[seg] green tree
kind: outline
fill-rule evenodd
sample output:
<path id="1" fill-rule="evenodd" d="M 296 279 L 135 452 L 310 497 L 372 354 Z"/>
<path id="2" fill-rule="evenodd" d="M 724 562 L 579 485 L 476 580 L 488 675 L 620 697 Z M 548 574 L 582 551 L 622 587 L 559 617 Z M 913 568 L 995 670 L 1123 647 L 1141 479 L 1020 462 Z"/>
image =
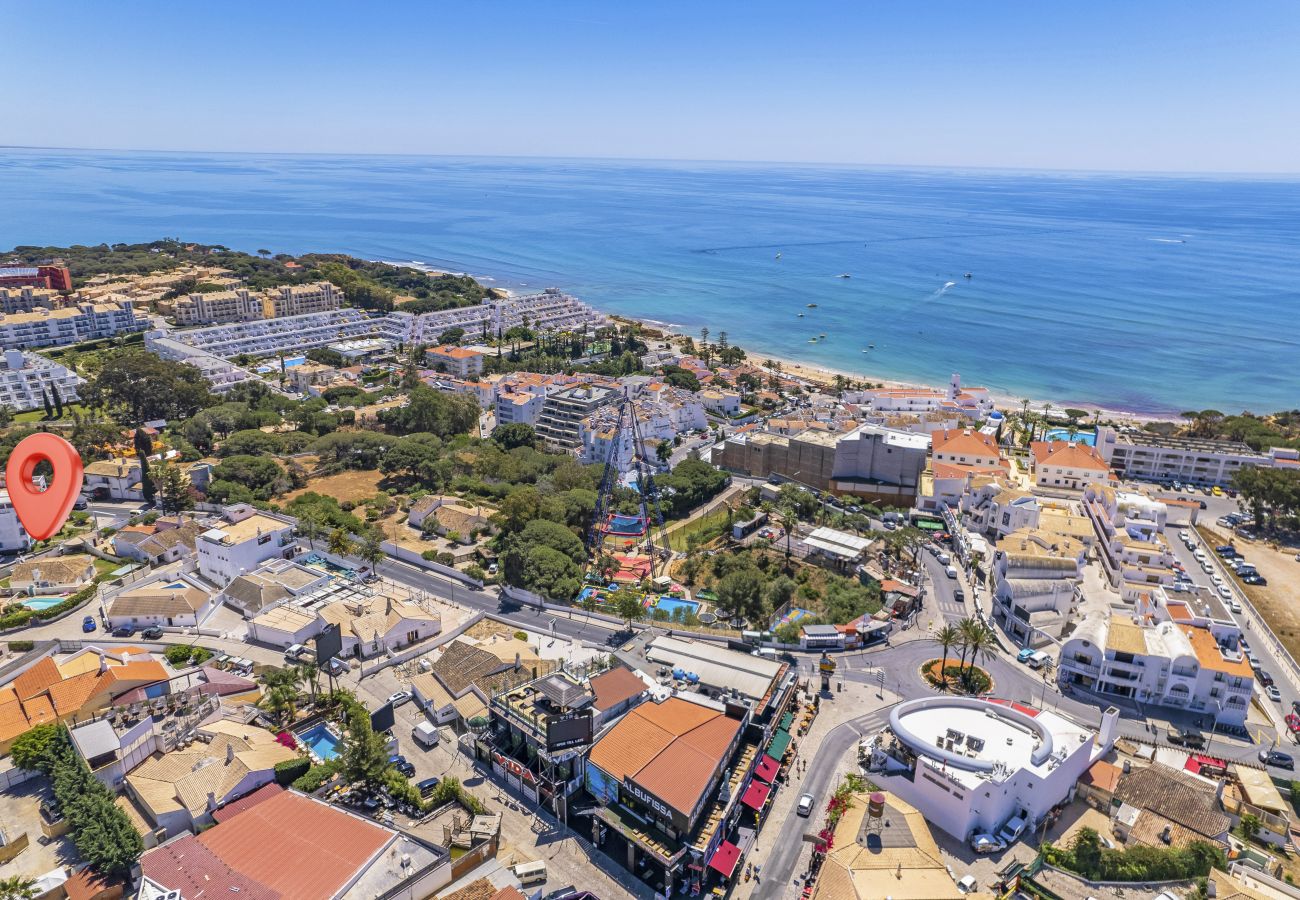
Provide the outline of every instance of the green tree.
<path id="1" fill-rule="evenodd" d="M 347 717 L 348 727 L 341 756 L 343 773 L 349 781 L 360 781 L 372 785 L 380 784 L 390 765 L 386 739 L 373 731 L 366 710 L 358 704 L 350 708 Z"/>
<path id="2" fill-rule="evenodd" d="M 42 392 L 42 401 L 46 419 L 52 419 L 54 415 L 54 411 L 47 391 L 43 389 Z"/>
<path id="3" fill-rule="evenodd" d="M 13 421 L 17 411 L 11 406 L 7 404 L 0 404 L 0 428 L 8 427 Z"/>
<path id="4" fill-rule="evenodd" d="M 80 392 L 83 401 L 89 406 L 114 412 L 129 424 L 136 425 L 155 419 L 178 420 L 188 419 L 200 410 L 216 402 L 202 373 L 193 366 L 165 360 L 144 350 L 129 350 L 112 355 Z"/>
<path id="5" fill-rule="evenodd" d="M 629 631 L 634 623 L 644 619 L 646 614 L 642 599 L 639 595 L 631 591 L 620 591 L 615 593 L 613 610 L 624 622 Z"/>
<path id="6" fill-rule="evenodd" d="M 63 726 L 57 723 L 45 723 L 33 727 L 14 740 L 10 750 L 10 755 L 14 765 L 21 769 L 40 772 L 49 775 L 57 759 L 55 751 L 60 748 L 66 739 Z"/>
<path id="7" fill-rule="evenodd" d="M 458 327 L 453 327 L 445 330 L 438 336 L 438 343 L 441 345 L 457 345 L 462 341 L 465 335 L 465 329 Z"/>
<path id="8" fill-rule="evenodd" d="M 330 553 L 340 557 L 347 557 L 353 552 L 354 548 L 353 543 L 349 534 L 346 530 L 340 527 L 333 530 L 330 534 L 328 540 L 328 549 Z"/>
<path id="9" fill-rule="evenodd" d="M 946 624 L 934 633 L 931 640 L 941 647 L 941 656 L 940 669 L 944 668 L 952 647 L 957 645 L 961 640 L 961 634 L 958 628 L 950 624 Z M 941 689 L 945 689 L 947 682 L 941 679 Z"/>
<path id="10" fill-rule="evenodd" d="M 164 513 L 177 513 L 195 506 L 189 478 L 177 465 L 165 463 L 158 468 L 155 483 L 157 487 L 159 504 Z"/>
<path id="11" fill-rule="evenodd" d="M 36 883 L 33 879 L 20 875 L 13 875 L 0 880 L 0 900 L 33 900 L 37 895 Z"/>
<path id="12" fill-rule="evenodd" d="M 297 516 L 297 527 L 298 533 L 309 540 L 309 547 L 314 551 L 314 540 L 319 537 L 324 530 L 326 523 L 322 512 L 314 507 L 309 507 Z"/>
<path id="13" fill-rule="evenodd" d="M 355 552 L 358 557 L 369 564 L 372 568 L 387 557 L 382 547 L 383 535 L 378 529 L 368 528 L 361 536 L 355 547 Z"/>
<path id="14" fill-rule="evenodd" d="M 761 618 L 764 612 L 762 601 L 765 587 L 764 578 L 756 568 L 746 567 L 726 574 L 717 582 L 716 591 L 721 606 L 749 619 L 754 620 Z"/>
<path id="15" fill-rule="evenodd" d="M 536 435 L 533 427 L 525 423 L 506 423 L 497 426 L 492 432 L 491 437 L 495 443 L 505 450 L 510 450 L 520 447 L 532 447 L 536 445 Z"/>

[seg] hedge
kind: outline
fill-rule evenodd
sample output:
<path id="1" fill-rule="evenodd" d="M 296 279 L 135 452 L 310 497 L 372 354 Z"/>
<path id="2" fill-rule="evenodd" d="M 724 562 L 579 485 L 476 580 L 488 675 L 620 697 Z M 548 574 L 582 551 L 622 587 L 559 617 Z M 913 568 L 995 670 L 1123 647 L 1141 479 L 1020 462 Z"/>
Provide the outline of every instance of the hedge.
<path id="1" fill-rule="evenodd" d="M 98 584 L 106 577 L 102 574 L 95 577 L 93 581 L 54 606 L 39 611 L 23 608 L 8 613 L 0 618 L 0 631 L 16 628 L 25 627 L 34 617 L 43 622 L 48 622 L 76 609 L 95 595 Z"/>
<path id="2" fill-rule="evenodd" d="M 278 762 L 274 767 L 276 782 L 282 786 L 292 785 L 300 779 L 307 775 L 312 765 L 310 760 L 307 756 Z"/>
<path id="3" fill-rule="evenodd" d="M 294 789 L 310 794 L 318 790 L 334 776 L 342 768 L 341 757 L 337 757 L 319 765 L 314 764 L 309 767 L 308 771 L 297 778 L 291 784 Z"/>

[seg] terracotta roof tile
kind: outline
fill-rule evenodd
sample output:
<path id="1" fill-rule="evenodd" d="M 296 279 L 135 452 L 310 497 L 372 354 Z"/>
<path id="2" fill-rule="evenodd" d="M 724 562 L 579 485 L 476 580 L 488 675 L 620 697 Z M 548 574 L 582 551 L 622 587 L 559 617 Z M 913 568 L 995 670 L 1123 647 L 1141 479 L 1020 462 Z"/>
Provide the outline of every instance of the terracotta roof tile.
<path id="1" fill-rule="evenodd" d="M 235 871 L 264 884 L 288 900 L 317 900 L 335 895 L 391 840 L 391 833 L 370 822 L 294 792 L 284 792 L 255 805 L 226 822 L 204 832 L 198 840 Z"/>
<path id="2" fill-rule="evenodd" d="M 595 695 L 595 708 L 602 710 L 608 710 L 646 690 L 646 684 L 630 670 L 622 666 L 618 666 L 589 679 L 589 685 Z"/>
<path id="3" fill-rule="evenodd" d="M 20 700 L 26 700 L 43 692 L 51 685 L 61 680 L 62 676 L 57 666 L 50 657 L 45 657 L 18 676 L 13 683 L 17 695 Z"/>

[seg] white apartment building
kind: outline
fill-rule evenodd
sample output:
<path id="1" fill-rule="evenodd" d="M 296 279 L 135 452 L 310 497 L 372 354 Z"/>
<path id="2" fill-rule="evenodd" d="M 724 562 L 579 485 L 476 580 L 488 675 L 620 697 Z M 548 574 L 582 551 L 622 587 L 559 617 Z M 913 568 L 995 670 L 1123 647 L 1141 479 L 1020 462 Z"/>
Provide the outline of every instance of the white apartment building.
<path id="1" fill-rule="evenodd" d="M 1097 535 L 1098 557 L 1105 573 L 1112 584 L 1120 587 L 1121 593 L 1128 602 L 1133 602 L 1138 594 L 1156 585 L 1170 585 L 1175 579 L 1172 567 L 1176 558 L 1162 533 L 1168 516 L 1168 509 L 1164 503 L 1140 494 L 1118 490 L 1105 484 L 1092 483 L 1084 488 L 1083 507 Z"/>
<path id="2" fill-rule="evenodd" d="M 1081 543 L 1060 535 L 1048 534 L 1038 530 L 1015 532 L 999 542 L 993 556 L 993 617 L 1012 641 L 1021 646 L 1042 646 L 1062 634 L 1079 602 L 1078 586 L 1081 579 L 1087 551 Z"/>
<path id="3" fill-rule="evenodd" d="M 395 312 L 388 317 L 395 332 L 392 339 L 415 344 L 437 342 L 441 334 L 450 328 L 457 327 L 464 329 L 467 335 L 491 338 L 516 326 L 525 326 L 535 331 L 580 331 L 585 327 L 593 331 L 608 324 L 608 318 L 581 301 L 555 288 L 551 288 L 539 293 L 497 300 L 489 299 L 478 305 L 418 314 Z"/>
<path id="4" fill-rule="evenodd" d="M 959 507 L 966 527 L 970 530 L 996 540 L 1020 530 L 1038 528 L 1041 509 L 1039 499 L 1027 491 L 1006 487 L 1001 481 L 991 478 L 984 478 L 960 499 Z"/>
<path id="5" fill-rule="evenodd" d="M 74 303 L 74 299 L 50 288 L 24 286 L 22 287 L 0 287 L 0 310 L 7 314 L 33 311 L 40 308 L 51 309 L 59 308 Z"/>
<path id="6" fill-rule="evenodd" d="M 1108 482 L 1110 478 L 1109 466 L 1093 448 L 1078 442 L 1055 441 L 1031 442 L 1030 449 L 1031 468 L 1037 487 L 1050 490 L 1081 491 L 1088 484 L 1094 482 Z"/>
<path id="7" fill-rule="evenodd" d="M 226 393 L 237 385 L 247 381 L 258 380 L 253 373 L 219 356 L 176 339 L 177 332 L 156 330 L 146 333 L 146 349 L 165 359 L 193 366 L 201 372 L 215 393 Z"/>
<path id="8" fill-rule="evenodd" d="M 969 428 L 936 430 L 930 433 L 931 443 L 931 458 L 933 462 L 955 465 L 994 468 L 1000 467 L 1003 462 L 1001 454 L 996 442 L 991 436 Z"/>
<path id="9" fill-rule="evenodd" d="M 30 538 L 22 527 L 7 490 L 0 489 L 0 553 L 20 553 L 29 550 L 32 543 Z"/>
<path id="10" fill-rule="evenodd" d="M 713 389 L 706 389 L 699 392 L 699 400 L 707 411 L 722 416 L 731 416 L 740 412 L 740 394 L 736 392 Z"/>
<path id="11" fill-rule="evenodd" d="M 495 404 L 495 420 L 498 425 L 516 423 L 534 425 L 540 416 L 546 395 L 544 389 L 534 392 L 523 390 L 498 391 Z"/>
<path id="12" fill-rule="evenodd" d="M 236 504 L 223 509 L 223 523 L 200 535 L 197 542 L 198 568 L 204 577 L 218 586 L 224 586 L 236 577 L 255 570 L 261 563 L 274 558 L 291 558 L 296 552 L 293 520 L 261 512 L 246 504 Z"/>
<path id="13" fill-rule="evenodd" d="M 30 312 L 6 313 L 0 315 L 0 349 L 28 348 L 64 345 L 111 337 L 121 333 L 142 330 L 148 326 L 145 320 L 136 318 L 131 300 L 110 295 L 106 300 L 93 303 L 85 302 L 53 309 L 42 307 Z"/>
<path id="14" fill-rule="evenodd" d="M 174 330 L 164 336 L 220 357 L 231 358 L 239 355 L 266 356 L 282 352 L 289 353 L 328 345 L 339 341 L 388 336 L 386 318 L 372 318 L 356 308 L 341 308 L 332 311 L 210 326 L 184 330 Z"/>
<path id="15" fill-rule="evenodd" d="M 37 354 L 25 353 L 20 350 L 5 350 L 3 356 L 3 368 L 0 372 L 0 405 L 6 405 L 20 412 L 44 407 L 44 397 L 48 396 L 52 403 L 56 396 L 65 404 L 77 401 L 77 389 L 84 380 L 65 367 Z"/>
<path id="16" fill-rule="evenodd" d="M 541 413 L 535 425 L 537 434 L 550 448 L 558 450 L 580 451 L 583 445 L 581 421 L 603 406 L 616 403 L 620 397 L 620 391 L 613 388 L 592 384 L 580 384 L 554 393 L 545 399 Z"/>
<path id="17" fill-rule="evenodd" d="M 920 388 L 884 388 L 844 393 L 844 402 L 869 405 L 873 411 L 880 413 L 920 413 L 954 412 L 972 420 L 987 417 L 994 409 L 992 396 L 988 389 L 983 387 L 963 387 L 959 374 L 953 373 L 948 389 Z"/>
<path id="18" fill-rule="evenodd" d="M 1198 615 L 1183 601 L 1170 599 L 1158 588 L 1153 594 L 1160 601 L 1137 610 L 1134 616 L 1098 613 L 1085 617 L 1062 645 L 1058 667 L 1058 681 L 1100 694 L 1214 716 L 1220 725 L 1243 727 L 1255 682 L 1252 670 L 1240 647 L 1241 632 L 1235 622 Z"/>
<path id="19" fill-rule="evenodd" d="M 1135 429 L 1118 430 L 1109 426 L 1099 426 L 1097 433 L 1097 448 L 1101 455 L 1119 475 L 1127 479 L 1176 480 L 1189 484 L 1229 486 L 1234 473 L 1244 467 L 1271 464 L 1270 456 L 1254 451 L 1246 443 L 1198 438 L 1170 437 L 1153 434 Z"/>
<path id="20" fill-rule="evenodd" d="M 923 813 L 926 820 L 962 842 L 977 833 L 995 833 L 1013 817 L 1022 816 L 1033 830 L 1053 807 L 1070 797 L 1080 776 L 1113 746 L 1119 713 L 1113 706 L 1104 712 L 1099 733 L 1057 712 L 1001 701 L 936 695 L 899 704 L 890 712 L 890 734 L 878 735 L 869 741 L 871 779 Z"/>
<path id="21" fill-rule="evenodd" d="M 642 391 L 630 404 L 642 441 L 639 447 L 634 445 L 630 423 L 625 423 L 624 429 L 616 434 L 618 405 L 604 406 L 582 420 L 579 431 L 582 443 L 581 460 L 590 463 L 612 462 L 620 472 L 630 469 L 638 453 L 653 464 L 657 459 L 658 446 L 665 441 L 672 442 L 678 435 L 708 427 L 702 395 L 657 384 Z"/>

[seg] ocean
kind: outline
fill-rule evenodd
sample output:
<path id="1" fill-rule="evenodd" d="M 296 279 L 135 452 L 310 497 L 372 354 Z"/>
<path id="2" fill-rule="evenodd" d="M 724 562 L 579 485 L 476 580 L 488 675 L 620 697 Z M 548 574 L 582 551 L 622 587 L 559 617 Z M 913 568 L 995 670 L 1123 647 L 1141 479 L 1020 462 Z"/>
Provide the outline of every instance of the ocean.
<path id="1" fill-rule="evenodd" d="M 0 246 L 144 241 L 171 236 L 256 252 L 331 251 L 463 271 L 515 290 L 558 286 L 605 310 L 673 324 L 694 335 L 703 327 L 751 350 L 874 378 L 943 384 L 952 372 L 1009 397 L 1160 415 L 1205 408 L 1266 412 L 1300 405 L 1300 180 L 582 160 L 107 152 L 0 149 Z"/>

